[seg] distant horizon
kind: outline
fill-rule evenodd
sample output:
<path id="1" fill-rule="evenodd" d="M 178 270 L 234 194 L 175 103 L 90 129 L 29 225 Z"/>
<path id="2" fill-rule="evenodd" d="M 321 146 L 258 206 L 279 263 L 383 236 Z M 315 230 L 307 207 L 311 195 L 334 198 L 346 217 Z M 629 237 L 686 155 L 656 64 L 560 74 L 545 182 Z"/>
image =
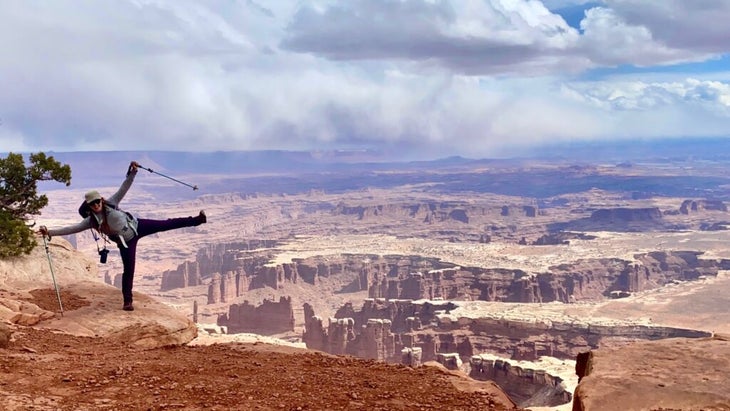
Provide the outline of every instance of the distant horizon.
<path id="1" fill-rule="evenodd" d="M 471 157 L 459 154 L 439 156 L 425 156 L 420 158 L 408 157 L 399 159 L 399 154 L 382 148 L 340 148 L 307 150 L 303 149 L 260 149 L 238 150 L 164 150 L 160 149 L 148 150 L 65 150 L 9 151 L 14 153 L 27 154 L 41 151 L 49 155 L 83 153 L 127 153 L 131 154 L 146 153 L 178 153 L 182 155 L 244 154 L 310 154 L 312 159 L 328 159 L 331 163 L 338 158 L 344 160 L 351 156 L 354 160 L 357 154 L 364 155 L 371 161 L 380 158 L 380 162 L 417 162 L 442 161 L 452 159 L 459 159 L 467 161 L 496 160 L 545 159 L 543 160 L 558 159 L 563 160 L 571 154 L 591 154 L 592 159 L 618 158 L 624 155 L 628 161 L 637 156 L 672 156 L 681 155 L 685 156 L 700 155 L 715 157 L 730 157 L 730 137 L 665 138 L 612 141 L 607 140 L 595 141 L 582 141 L 549 143 L 523 150 L 521 153 L 510 156 L 480 157 Z M 721 146 L 729 152 L 715 151 Z M 610 153 L 605 150 L 626 150 L 622 152 L 614 151 Z M 5 156 L 9 152 L 2 152 Z M 368 159 L 361 159 L 366 163 Z M 595 152 L 598 148 L 602 151 Z M 312 154 L 322 154 L 317 156 Z"/>

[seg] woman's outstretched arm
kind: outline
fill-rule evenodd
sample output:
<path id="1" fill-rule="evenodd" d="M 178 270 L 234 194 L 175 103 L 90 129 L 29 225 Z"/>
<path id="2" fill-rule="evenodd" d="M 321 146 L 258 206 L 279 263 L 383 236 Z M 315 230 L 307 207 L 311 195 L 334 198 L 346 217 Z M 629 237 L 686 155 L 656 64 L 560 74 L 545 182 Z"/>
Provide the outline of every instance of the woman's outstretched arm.
<path id="1" fill-rule="evenodd" d="M 106 200 L 110 203 L 117 205 L 119 204 L 130 188 L 133 182 L 138 170 L 138 164 L 136 161 L 132 161 L 129 166 L 128 171 L 126 177 L 124 181 L 118 190 L 110 197 Z"/>
<path id="2" fill-rule="evenodd" d="M 60 228 L 54 229 L 49 229 L 44 226 L 41 226 L 38 231 L 39 234 L 52 236 L 56 236 L 67 235 L 77 233 L 83 231 L 92 227 L 91 222 L 91 215 L 80 222 L 76 224 Z"/>

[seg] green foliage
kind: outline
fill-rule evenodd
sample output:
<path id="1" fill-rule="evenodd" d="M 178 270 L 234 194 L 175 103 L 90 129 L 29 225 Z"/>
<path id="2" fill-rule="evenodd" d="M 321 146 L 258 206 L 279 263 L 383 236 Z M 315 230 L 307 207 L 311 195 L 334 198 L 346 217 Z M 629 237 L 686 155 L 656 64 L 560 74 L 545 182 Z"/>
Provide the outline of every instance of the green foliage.
<path id="1" fill-rule="evenodd" d="M 49 203 L 46 195 L 38 194 L 37 185 L 38 181 L 48 181 L 52 180 L 70 185 L 71 179 L 71 171 L 70 166 L 61 164 L 51 156 L 47 156 L 43 153 L 30 154 L 30 165 L 26 167 L 22 154 L 9 153 L 6 158 L 0 158 L 0 258 L 18 256 L 24 253 L 28 253 L 37 245 L 31 228 L 33 224 L 26 223 L 35 215 L 39 215 L 41 209 Z"/>

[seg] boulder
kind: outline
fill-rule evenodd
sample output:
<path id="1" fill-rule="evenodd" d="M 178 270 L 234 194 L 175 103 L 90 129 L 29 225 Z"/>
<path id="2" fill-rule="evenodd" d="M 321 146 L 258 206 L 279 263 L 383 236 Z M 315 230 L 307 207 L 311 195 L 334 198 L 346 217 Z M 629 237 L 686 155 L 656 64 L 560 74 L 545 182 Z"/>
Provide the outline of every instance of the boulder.
<path id="1" fill-rule="evenodd" d="M 72 293 L 87 300 L 90 304 L 73 310 L 65 310 L 63 316 L 57 315 L 49 320 L 40 322 L 36 327 L 56 330 L 74 335 L 109 338 L 118 340 L 133 346 L 146 349 L 187 343 L 197 336 L 197 326 L 183 315 L 152 298 L 143 294 L 134 293 L 134 312 L 122 311 L 122 298 L 120 290 L 99 282 L 81 282 L 65 286 L 63 291 Z"/>
<path id="2" fill-rule="evenodd" d="M 0 320 L 19 325 L 26 326 L 36 325 L 42 321 L 53 318 L 55 315 L 54 313 L 43 309 L 32 303 L 25 301 L 8 298 L 4 297 L 0 297 Z"/>

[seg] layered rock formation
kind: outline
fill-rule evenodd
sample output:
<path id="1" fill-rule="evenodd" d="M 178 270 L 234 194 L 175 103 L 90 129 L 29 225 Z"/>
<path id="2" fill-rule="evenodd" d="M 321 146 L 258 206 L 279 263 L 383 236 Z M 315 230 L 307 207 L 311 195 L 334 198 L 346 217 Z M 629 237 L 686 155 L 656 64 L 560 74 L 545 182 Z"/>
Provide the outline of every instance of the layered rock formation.
<path id="1" fill-rule="evenodd" d="M 680 207 L 680 214 L 687 214 L 699 212 L 707 210 L 727 212 L 728 210 L 727 206 L 720 200 L 713 200 L 704 199 L 700 200 L 684 200 Z"/>
<path id="2" fill-rule="evenodd" d="M 211 278 L 208 288 L 208 297 L 207 304 L 213 304 L 231 302 L 236 298 L 243 295 L 249 288 L 248 278 L 243 270 L 240 269 L 235 272 L 229 271 L 222 275 L 218 273 L 214 273 Z"/>
<path id="3" fill-rule="evenodd" d="M 227 314 L 220 315 L 217 320 L 217 325 L 227 327 L 229 333 L 253 333 L 265 335 L 269 335 L 287 332 L 294 330 L 294 315 L 291 302 L 291 298 L 281 297 L 278 302 L 266 300 L 259 306 L 255 306 L 246 301 L 241 304 L 233 304 L 229 306 L 229 310 Z"/>
<path id="4" fill-rule="evenodd" d="M 305 305 L 305 330 L 303 340 L 308 347 L 332 353 L 344 353 L 393 362 L 400 362 L 402 349 L 419 347 L 422 361 L 437 361 L 439 353 L 457 353 L 466 361 L 476 354 L 487 352 L 518 360 L 535 360 L 542 356 L 571 359 L 581 352 L 600 347 L 647 339 L 653 340 L 678 337 L 691 338 L 708 337 L 710 333 L 694 330 L 633 323 L 587 321 L 583 323 L 571 319 L 549 318 L 523 318 L 505 319 L 502 314 L 486 313 L 477 318 L 461 317 L 454 321 L 448 313 L 458 307 L 459 302 L 449 302 L 367 299 L 361 309 L 355 310 L 351 304 L 344 305 L 329 322 L 326 329 L 321 318 L 317 317 L 309 305 Z M 377 355 L 366 351 L 365 346 L 376 347 Z"/>
<path id="5" fill-rule="evenodd" d="M 591 220 L 597 222 L 609 222 L 613 223 L 644 221 L 654 221 L 662 219 L 662 213 L 659 208 L 655 207 L 645 208 L 624 208 L 620 207 L 618 208 L 600 209 L 593 212 L 590 217 Z"/>
<path id="6" fill-rule="evenodd" d="M 600 300 L 617 291 L 632 293 L 656 288 L 675 281 L 693 280 L 703 276 L 716 276 L 719 270 L 730 269 L 730 260 L 705 260 L 699 258 L 703 253 L 690 251 L 669 253 L 658 252 L 636 255 L 634 261 L 618 259 L 592 259 L 554 266 L 547 273 L 528 273 L 522 270 L 490 269 L 475 267 L 461 267 L 441 268 L 416 272 L 402 269 L 395 272 L 388 266 L 373 267 L 368 273 L 369 297 L 392 299 L 429 299 L 474 300 L 533 303 L 559 301 L 564 303 L 585 300 Z M 448 265 L 440 262 L 434 265 L 443 267 Z"/>
<path id="7" fill-rule="evenodd" d="M 343 203 L 338 204 L 332 211 L 332 214 L 339 215 L 350 215 L 355 216 L 360 220 L 366 220 L 379 217 L 392 218 L 407 218 L 417 220 L 421 222 L 430 223 L 451 220 L 469 224 L 469 212 L 483 213 L 485 211 L 481 208 L 477 209 L 465 202 L 444 201 L 440 202 L 433 201 L 433 202 L 410 204 L 393 204 L 371 205 L 364 206 L 360 205 L 354 206 L 349 206 Z"/>
<path id="8" fill-rule="evenodd" d="M 539 211 L 536 206 L 508 206 L 506 205 L 501 208 L 501 216 L 511 216 L 518 215 L 528 217 L 537 217 Z"/>
<path id="9" fill-rule="evenodd" d="M 241 270 L 252 272 L 254 268 L 266 262 L 269 258 L 265 253 L 257 258 L 252 258 L 247 252 L 252 250 L 265 249 L 275 246 L 277 242 L 270 240 L 251 240 L 245 242 L 212 244 L 199 250 L 194 262 L 185 262 L 179 265 L 176 269 L 164 271 L 162 275 L 161 291 L 166 291 L 177 288 L 200 285 L 203 279 L 207 279 L 215 273 L 226 273 L 230 271 L 235 272 Z"/>
<path id="10" fill-rule="evenodd" d="M 547 234 L 540 237 L 536 240 L 532 242 L 532 245 L 553 245 L 570 244 L 570 241 L 575 239 L 584 240 L 591 240 L 597 238 L 591 235 L 587 235 L 583 233 L 563 232 L 557 232 L 559 233 Z"/>
<path id="11" fill-rule="evenodd" d="M 447 313 L 458 309 L 458 302 L 367 299 L 361 309 L 354 309 L 351 304 L 345 304 L 327 324 L 317 316 L 309 305 L 305 304 L 305 330 L 302 338 L 308 348 L 336 354 L 344 354 L 390 362 L 398 362 L 411 365 L 435 360 L 451 369 L 464 368 L 476 379 L 497 381 L 521 406 L 555 406 L 570 401 L 571 396 L 560 378 L 545 372 L 513 366 L 507 361 L 494 359 L 495 355 L 504 358 L 535 361 L 542 357 L 572 360 L 580 353 L 602 347 L 620 347 L 636 341 L 665 339 L 678 337 L 695 339 L 709 337 L 711 333 L 687 329 L 647 325 L 633 322 L 588 320 L 582 322 L 572 318 L 519 318 L 505 318 L 503 312 L 483 313 L 476 317 L 456 317 Z"/>
<path id="12" fill-rule="evenodd" d="M 401 363 L 414 368 L 418 367 L 422 365 L 422 352 L 421 348 L 417 347 L 406 347 L 401 350 Z"/>
<path id="13" fill-rule="evenodd" d="M 562 379 L 541 370 L 536 370 L 513 365 L 510 362 L 487 355 L 475 355 L 470 358 L 470 371 L 469 376 L 477 380 L 488 381 L 493 381 L 509 393 L 511 398 L 522 407 L 539 406 L 556 406 L 570 402 L 573 395 L 567 391 Z"/>
<path id="14" fill-rule="evenodd" d="M 174 289 L 201 285 L 202 281 L 197 261 L 185 262 L 179 265 L 177 269 L 164 271 L 162 275 L 161 290 L 165 291 Z"/>
<path id="15" fill-rule="evenodd" d="M 438 259 L 415 256 L 345 254 L 335 258 L 331 256 L 294 259 L 289 263 L 271 265 L 269 255 L 250 255 L 229 246 L 216 248 L 221 254 L 213 258 L 210 249 L 200 253 L 195 263 L 183 263 L 178 269 L 167 272 L 164 280 L 165 286 L 191 284 L 209 279 L 209 303 L 229 302 L 247 290 L 267 287 L 278 289 L 285 283 L 296 283 L 300 281 L 310 284 L 317 284 L 320 278 L 345 274 L 357 277 L 344 291 L 353 292 L 368 290 L 369 298 L 472 300 L 533 303 L 595 301 L 618 295 L 624 295 L 656 288 L 677 281 L 693 280 L 705 276 L 716 276 L 719 270 L 730 269 L 730 259 L 701 259 L 702 253 L 693 251 L 655 252 L 635 255 L 633 260 L 613 258 L 583 259 L 551 267 L 545 272 L 528 272 L 516 269 L 473 267 L 461 267 Z"/>

